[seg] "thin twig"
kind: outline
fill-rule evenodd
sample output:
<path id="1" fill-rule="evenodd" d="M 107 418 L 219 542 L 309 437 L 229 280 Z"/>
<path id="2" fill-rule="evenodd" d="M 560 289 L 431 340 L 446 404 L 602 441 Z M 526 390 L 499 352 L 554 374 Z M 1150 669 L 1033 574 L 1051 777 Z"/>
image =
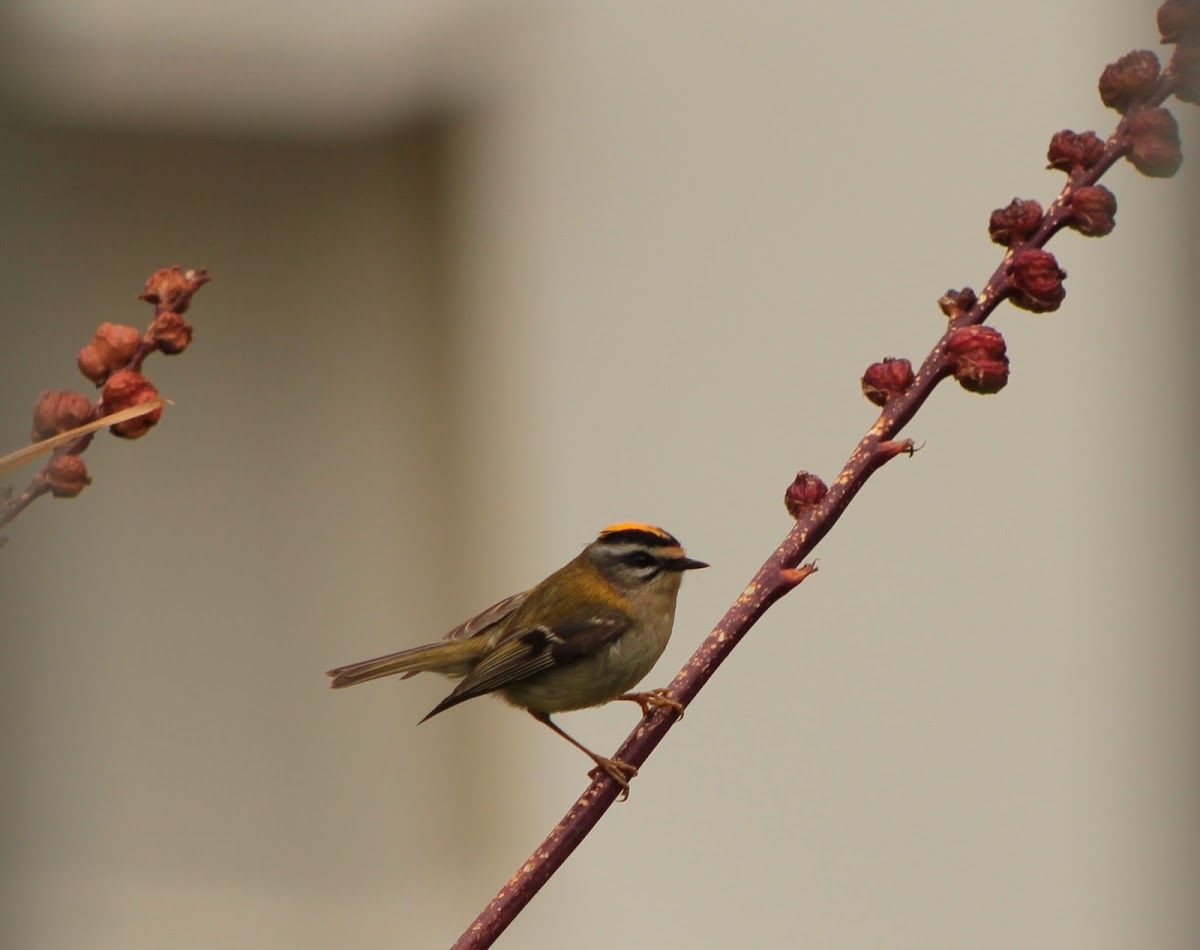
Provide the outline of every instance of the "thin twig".
<path id="1" fill-rule="evenodd" d="M 50 494 L 60 497 L 76 497 L 91 480 L 81 454 L 88 448 L 96 431 L 107 427 L 122 438 L 138 438 L 157 422 L 165 402 L 140 372 L 149 353 L 180 354 L 191 342 L 193 327 L 183 318 L 196 291 L 211 279 L 205 269 L 184 270 L 178 266 L 160 269 L 150 276 L 139 299 L 154 305 L 154 317 L 144 334 L 130 326 L 102 322 L 90 343 L 80 351 L 77 362 L 80 372 L 103 389 L 95 407 L 83 394 L 51 389 L 40 394 L 34 408 L 34 443 L 0 458 L 0 477 L 48 453 L 51 457 L 15 498 L 9 490 L 0 492 L 0 530 L 41 497 Z"/>
<path id="2" fill-rule="evenodd" d="M 0 528 L 14 519 L 38 498 L 50 491 L 49 485 L 38 475 L 31 479 L 23 491 L 14 497 L 0 498 Z"/>
<path id="3" fill-rule="evenodd" d="M 167 404 L 169 401 L 161 398 L 112 413 L 70 430 L 21 448 L 0 458 L 0 476 L 5 475 L 40 457 L 77 440 L 100 429 L 153 413 Z M 0 527 L 7 522 L 0 517 Z"/>

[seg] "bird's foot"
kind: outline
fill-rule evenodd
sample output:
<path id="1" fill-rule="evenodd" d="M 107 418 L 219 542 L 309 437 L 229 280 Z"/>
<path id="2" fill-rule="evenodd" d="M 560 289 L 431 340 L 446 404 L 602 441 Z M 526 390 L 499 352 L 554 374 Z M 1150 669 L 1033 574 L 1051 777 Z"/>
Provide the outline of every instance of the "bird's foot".
<path id="1" fill-rule="evenodd" d="M 622 788 L 618 800 L 623 801 L 629 797 L 629 781 L 638 774 L 638 770 L 635 766 L 617 759 L 611 759 L 600 756 L 593 756 L 597 766 L 588 773 L 589 778 L 594 780 L 604 773 Z"/>
<path id="2" fill-rule="evenodd" d="M 683 704 L 671 697 L 669 688 L 658 688 L 645 692 L 634 692 L 622 694 L 618 699 L 635 702 L 640 706 L 643 716 L 648 716 L 652 708 L 667 708 L 672 709 L 677 713 L 679 718 L 682 719 L 686 708 Z"/>

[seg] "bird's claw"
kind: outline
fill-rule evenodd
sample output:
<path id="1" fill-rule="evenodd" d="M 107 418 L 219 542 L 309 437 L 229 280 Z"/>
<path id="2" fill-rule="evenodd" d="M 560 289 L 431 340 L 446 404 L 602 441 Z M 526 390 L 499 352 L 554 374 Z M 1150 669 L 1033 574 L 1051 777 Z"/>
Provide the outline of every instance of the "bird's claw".
<path id="1" fill-rule="evenodd" d="M 621 695 L 618 699 L 636 702 L 641 709 L 644 717 L 649 715 L 651 709 L 658 708 L 668 708 L 674 710 L 682 720 L 686 707 L 682 703 L 672 698 L 668 688 L 657 688 L 646 692 L 634 692 Z"/>
<path id="2" fill-rule="evenodd" d="M 594 758 L 597 766 L 588 773 L 589 778 L 596 781 L 602 774 L 610 777 L 622 789 L 617 801 L 625 801 L 629 795 L 629 781 L 638 774 L 638 770 L 635 766 L 617 759 L 610 759 L 598 756 Z"/>

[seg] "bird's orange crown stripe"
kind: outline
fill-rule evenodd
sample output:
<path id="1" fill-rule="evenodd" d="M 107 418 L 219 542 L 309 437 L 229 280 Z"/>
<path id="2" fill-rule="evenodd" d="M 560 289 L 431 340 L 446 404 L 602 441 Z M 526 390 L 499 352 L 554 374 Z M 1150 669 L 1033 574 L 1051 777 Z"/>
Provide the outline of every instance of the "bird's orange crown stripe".
<path id="1" fill-rule="evenodd" d="M 630 522 L 610 524 L 600 532 L 600 537 L 627 531 L 635 531 L 647 533 L 661 538 L 674 540 L 670 534 L 661 528 L 647 524 Z"/>
<path id="2" fill-rule="evenodd" d="M 637 544 L 656 548 L 679 547 L 679 542 L 670 534 L 661 528 L 645 524 L 628 522 L 610 525 L 601 532 L 597 540 L 607 544 Z"/>

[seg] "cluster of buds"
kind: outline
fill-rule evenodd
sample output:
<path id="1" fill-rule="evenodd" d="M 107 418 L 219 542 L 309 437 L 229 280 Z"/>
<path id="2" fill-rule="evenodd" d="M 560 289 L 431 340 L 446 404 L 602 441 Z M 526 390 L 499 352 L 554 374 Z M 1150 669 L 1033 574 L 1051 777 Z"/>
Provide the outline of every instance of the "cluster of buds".
<path id="1" fill-rule="evenodd" d="M 1052 254 L 1035 246 L 1030 246 L 1030 241 L 1042 227 L 1045 217 L 1041 204 L 1034 200 L 1014 199 L 1008 206 L 991 212 L 989 229 L 993 242 L 1013 248 L 1006 266 L 1011 301 L 1017 306 L 1033 312 L 1045 312 L 1057 309 L 1066 295 L 1063 281 L 1066 275 Z M 1099 210 L 1088 211 L 1092 206 L 1085 202 L 1078 220 L 1086 221 L 1098 235 L 1105 223 L 1099 219 Z M 1110 231 L 1115 205 L 1114 198 L 1107 221 Z"/>
<path id="2" fill-rule="evenodd" d="M 183 317 L 190 306 L 191 300 L 196 291 L 211 279 L 204 269 L 183 271 L 178 267 L 161 270 L 152 275 L 139 299 L 155 305 L 154 318 L 147 332 L 147 340 L 162 353 L 172 355 L 182 352 L 192 341 L 193 327 Z"/>
<path id="3" fill-rule="evenodd" d="M 994 299 L 1007 298 L 1017 307 L 1039 313 L 1057 310 L 1065 296 L 1065 273 L 1054 256 L 1041 246 L 1059 227 L 1069 227 L 1088 237 L 1106 236 L 1115 228 L 1116 195 L 1094 181 L 1118 155 L 1124 155 L 1141 173 L 1158 178 L 1173 175 L 1182 161 L 1178 126 L 1173 116 L 1157 104 L 1170 93 L 1185 102 L 1200 102 L 1200 3 L 1195 0 L 1166 0 L 1157 13 L 1163 42 L 1177 44 L 1170 63 L 1164 71 L 1155 53 L 1144 50 L 1132 51 L 1105 68 L 1097 84 L 1102 103 L 1124 115 L 1116 135 L 1107 143 L 1094 132 L 1059 131 L 1051 140 L 1047 155 L 1050 169 L 1063 171 L 1070 177 L 1061 197 L 1048 215 L 1036 200 L 1016 198 L 990 215 L 989 233 L 993 241 L 1010 249 L 998 285 L 988 289 Z M 973 291 L 947 292 L 938 303 L 953 323 L 942 346 L 949 369 L 964 388 L 979 393 L 994 393 L 1006 384 L 1009 370 L 1004 338 L 992 328 L 959 324 L 974 322 L 971 313 L 977 302 Z M 877 405 L 882 398 L 874 381 L 887 364 L 875 364 L 863 379 L 864 391 Z"/>
<path id="4" fill-rule="evenodd" d="M 1176 45 L 1165 71 L 1154 53 L 1146 50 L 1133 51 L 1106 67 L 1098 84 L 1102 102 L 1126 116 L 1121 129 L 1124 156 L 1143 174 L 1153 177 L 1169 177 L 1175 174 L 1183 160 L 1177 122 L 1171 113 L 1156 104 L 1168 91 L 1180 101 L 1194 104 L 1200 102 L 1200 4 L 1193 0 L 1167 0 L 1158 10 L 1158 25 L 1163 42 Z"/>
<path id="5" fill-rule="evenodd" d="M 1170 93 L 1183 102 L 1200 102 L 1200 0 L 1165 0 L 1157 14 L 1162 41 L 1177 46 L 1165 71 L 1153 51 L 1135 50 L 1105 67 L 1097 85 L 1102 102 L 1124 116 L 1114 136 L 1107 142 L 1092 131 L 1061 130 L 1052 137 L 1047 154 L 1049 168 L 1067 173 L 1068 183 L 1048 212 L 1037 200 L 1017 198 L 992 212 L 987 226 L 992 241 L 1009 249 L 1003 266 L 985 291 L 983 300 L 970 288 L 947 291 L 937 302 L 951 324 L 940 345 L 944 373 L 954 376 L 965 389 L 978 393 L 995 393 L 1006 385 L 1010 371 L 1005 341 L 999 331 L 979 325 L 998 300 L 1007 299 L 1018 307 L 1038 314 L 1057 310 L 1065 298 L 1065 272 L 1043 244 L 1061 228 L 1068 227 L 1087 237 L 1102 237 L 1114 231 L 1117 206 L 1115 194 L 1095 181 L 1121 154 L 1146 176 L 1172 176 L 1182 162 L 1176 119 L 1159 105 Z M 868 367 L 861 380 L 863 394 L 871 403 L 884 408 L 915 384 L 910 362 L 889 358 Z M 803 487 L 799 477 L 786 496 L 791 511 Z"/>
<path id="6" fill-rule="evenodd" d="M 94 416 L 94 407 L 85 395 L 65 390 L 49 390 L 41 393 L 35 402 L 31 436 L 32 441 L 41 441 L 86 425 Z M 55 497 L 75 497 L 91 482 L 86 465 L 78 456 L 92 440 L 90 434 L 71 442 L 52 458 L 40 474 L 47 488 Z"/>
<path id="7" fill-rule="evenodd" d="M 193 339 L 193 326 L 183 318 L 197 290 L 211 279 L 203 269 L 185 271 L 176 266 L 157 271 L 149 278 L 139 299 L 154 305 L 155 311 L 149 327 L 144 333 L 131 326 L 108 323 L 99 326 L 91 342 L 80 351 L 78 361 L 80 371 L 102 389 L 98 412 L 106 415 L 160 398 L 157 389 L 141 372 L 142 363 L 151 352 L 157 351 L 171 356 L 183 352 Z M 150 413 L 112 426 L 110 432 L 124 438 L 137 438 L 145 435 L 161 416 L 160 408 Z"/>
<path id="8" fill-rule="evenodd" d="M 156 350 L 170 356 L 183 352 L 192 341 L 193 327 L 183 317 L 195 292 L 211 279 L 203 269 L 185 271 L 174 267 L 161 270 L 151 276 L 139 298 L 155 306 L 154 318 L 145 333 L 131 326 L 111 323 L 100 323 L 91 342 L 80 351 L 77 363 L 82 374 L 97 385 L 104 385 L 111 375 L 119 370 L 138 370 L 148 354 Z"/>
<path id="9" fill-rule="evenodd" d="M 1174 44 L 1175 48 L 1166 70 L 1173 84 L 1173 94 L 1179 101 L 1192 104 L 1200 104 L 1200 4 L 1193 0 L 1168 0 L 1159 7 L 1157 20 L 1162 42 Z"/>
<path id="10" fill-rule="evenodd" d="M 157 389 L 140 371 L 145 358 L 154 351 L 172 355 L 182 352 L 192 341 L 193 327 L 183 318 L 196 291 L 211 279 L 204 270 L 186 270 L 174 266 L 154 273 L 138 298 L 155 306 L 153 319 L 145 332 L 127 325 L 104 322 L 98 326 L 91 341 L 78 352 L 77 364 L 80 372 L 102 390 L 96 405 L 81 393 L 65 390 L 49 390 L 40 394 L 33 409 L 32 439 L 35 443 L 65 433 L 122 410 L 160 399 Z M 44 488 L 57 497 L 73 497 L 91 482 L 85 463 L 79 456 L 93 439 L 90 432 L 59 447 L 38 476 Z M 139 438 L 160 420 L 161 406 L 150 412 L 109 426 L 111 433 L 124 438 Z"/>

